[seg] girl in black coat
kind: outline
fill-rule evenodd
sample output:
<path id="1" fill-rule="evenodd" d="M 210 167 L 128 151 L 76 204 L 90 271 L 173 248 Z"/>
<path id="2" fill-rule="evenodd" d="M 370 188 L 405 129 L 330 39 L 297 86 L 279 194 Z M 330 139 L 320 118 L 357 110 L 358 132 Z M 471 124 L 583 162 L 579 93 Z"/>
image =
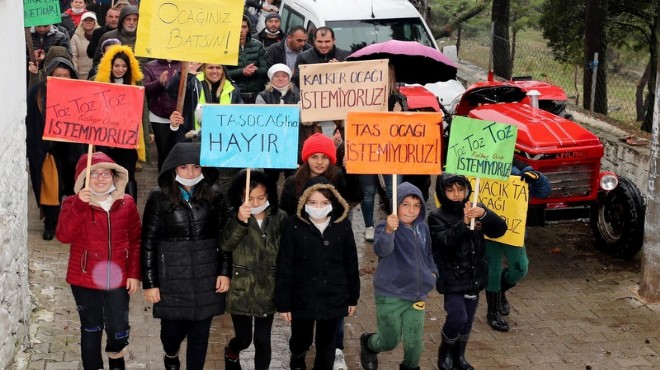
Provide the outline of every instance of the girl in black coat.
<path id="1" fill-rule="evenodd" d="M 349 208 L 346 202 L 328 180 L 322 177 L 314 177 L 307 185 L 301 196 L 298 204 L 296 216 L 292 217 L 283 234 L 278 257 L 276 281 L 275 302 L 278 311 L 284 319 L 291 322 L 291 369 L 305 369 L 305 355 L 312 343 L 316 325 L 316 356 L 313 368 L 319 370 L 332 370 L 334 361 L 337 330 L 338 324 L 343 317 L 353 315 L 359 297 L 360 285 L 356 247 L 350 221 L 347 217 Z"/>
<path id="2" fill-rule="evenodd" d="M 488 270 L 485 249 L 484 235 L 493 238 L 501 237 L 508 230 L 504 220 L 481 204 L 473 207 L 469 201 L 471 190 L 470 184 L 465 176 L 445 173 L 436 179 L 436 194 L 441 206 L 430 214 L 428 218 L 434 258 L 439 270 L 439 275 L 436 285 L 438 292 L 444 295 L 444 306 L 447 316 L 442 331 L 442 342 L 439 348 L 438 369 L 468 369 L 472 368 L 465 360 L 464 353 L 478 304 L 479 292 L 484 289 L 488 276 Z M 475 229 L 470 231 L 471 219 L 475 219 Z"/>
<path id="3" fill-rule="evenodd" d="M 161 339 L 165 353 L 164 363 L 167 370 L 179 369 L 178 351 L 181 343 L 187 336 L 187 370 L 204 369 L 210 328 L 213 316 L 222 314 L 225 310 L 225 293 L 229 288 L 230 254 L 219 250 L 217 239 L 225 223 L 225 208 L 219 189 L 214 183 L 218 173 L 217 169 L 200 167 L 200 143 L 178 143 L 169 153 L 164 163 L 158 179 L 159 186 L 150 193 L 144 210 L 142 236 L 142 277 L 145 300 L 154 304 L 153 316 L 161 319 Z"/>

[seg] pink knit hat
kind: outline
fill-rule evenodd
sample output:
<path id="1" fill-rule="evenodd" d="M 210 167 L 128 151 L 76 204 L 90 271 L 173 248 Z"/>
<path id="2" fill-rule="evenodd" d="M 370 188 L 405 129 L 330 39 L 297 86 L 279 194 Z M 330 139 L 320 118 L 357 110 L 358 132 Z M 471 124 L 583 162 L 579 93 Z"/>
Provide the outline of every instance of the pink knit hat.
<path id="1" fill-rule="evenodd" d="M 302 150 L 302 160 L 305 161 L 312 155 L 316 153 L 321 153 L 327 156 L 330 160 L 332 164 L 336 164 L 336 148 L 333 140 L 327 136 L 320 133 L 316 133 L 311 136 L 305 140 Z"/>

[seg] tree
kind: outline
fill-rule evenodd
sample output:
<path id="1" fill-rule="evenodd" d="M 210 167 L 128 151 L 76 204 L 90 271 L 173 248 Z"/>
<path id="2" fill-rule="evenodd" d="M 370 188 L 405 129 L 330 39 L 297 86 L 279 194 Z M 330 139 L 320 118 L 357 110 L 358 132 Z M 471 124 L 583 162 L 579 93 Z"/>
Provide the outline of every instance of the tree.
<path id="1" fill-rule="evenodd" d="M 488 6 L 491 0 L 467 1 L 462 1 L 437 3 L 433 5 L 433 14 L 439 14 L 435 17 L 441 22 L 445 22 L 443 26 L 430 25 L 432 32 L 436 38 L 449 37 L 456 30 L 460 28 L 461 24 L 469 20 L 482 13 Z"/>
<path id="2" fill-rule="evenodd" d="M 510 79 L 512 74 L 512 67 L 510 47 L 509 29 L 510 15 L 510 0 L 493 0 L 491 15 L 491 20 L 493 23 L 492 48 L 493 68 L 494 74 L 506 79 Z"/>
<path id="3" fill-rule="evenodd" d="M 606 59 L 608 40 L 606 34 L 607 2 L 598 0 L 586 0 L 585 15 L 584 54 L 585 59 L 583 81 L 583 108 L 590 109 L 592 96 L 592 88 L 595 88 L 594 102 L 593 107 L 594 112 L 604 114 L 608 114 L 607 95 L 607 59 Z M 594 54 L 598 52 L 598 63 L 594 66 L 593 59 Z M 596 67 L 596 85 L 592 84 L 594 76 L 593 71 Z"/>
<path id="4" fill-rule="evenodd" d="M 521 31 L 523 31 L 529 28 L 533 28 L 537 26 L 539 21 L 541 4 L 541 0 L 521 0 L 515 1 L 511 5 L 510 23 L 511 27 L 511 53 L 512 69 L 513 71 L 516 58 L 517 35 Z"/>

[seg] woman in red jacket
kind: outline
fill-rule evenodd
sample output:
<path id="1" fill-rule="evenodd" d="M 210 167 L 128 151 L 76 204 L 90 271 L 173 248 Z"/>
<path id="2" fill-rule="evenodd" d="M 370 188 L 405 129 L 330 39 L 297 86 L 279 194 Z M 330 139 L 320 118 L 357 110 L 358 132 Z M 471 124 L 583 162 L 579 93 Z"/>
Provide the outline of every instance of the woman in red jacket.
<path id="1" fill-rule="evenodd" d="M 66 197 L 62 205 L 61 216 L 56 229 L 56 237 L 61 243 L 71 243 L 66 281 L 71 285 L 81 322 L 81 352 L 84 370 L 104 368 L 101 350 L 102 333 L 104 326 L 108 338 L 105 349 L 109 359 L 109 369 L 114 370 L 124 369 L 124 357 L 129 335 L 128 311 L 129 307 L 129 295 L 137 291 L 140 277 L 140 257 L 141 223 L 137 208 L 131 196 L 123 193 L 128 179 L 128 171 L 114 162 L 105 154 L 98 152 L 92 154 L 89 187 L 84 188 L 87 162 L 87 154 L 82 156 L 76 166 L 75 196 Z"/>

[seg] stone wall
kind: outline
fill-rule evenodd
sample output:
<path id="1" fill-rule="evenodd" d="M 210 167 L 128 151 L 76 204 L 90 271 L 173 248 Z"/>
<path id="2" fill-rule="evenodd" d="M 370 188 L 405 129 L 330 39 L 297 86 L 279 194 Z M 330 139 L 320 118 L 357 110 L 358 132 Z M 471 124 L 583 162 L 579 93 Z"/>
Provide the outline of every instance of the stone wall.
<path id="1" fill-rule="evenodd" d="M 27 232 L 27 199 L 28 179 L 26 170 L 25 143 L 25 57 L 22 2 L 18 0 L 0 1 L 0 22 L 3 26 L 3 30 L 0 34 L 0 44 L 4 48 L 3 65 L 10 70 L 3 74 L 2 90 L 0 88 L 0 101 L 2 105 L 0 116 L 0 190 L 0 257 L 0 369 L 10 369 L 16 354 L 28 340 L 28 323 L 30 308 L 28 277 Z"/>

